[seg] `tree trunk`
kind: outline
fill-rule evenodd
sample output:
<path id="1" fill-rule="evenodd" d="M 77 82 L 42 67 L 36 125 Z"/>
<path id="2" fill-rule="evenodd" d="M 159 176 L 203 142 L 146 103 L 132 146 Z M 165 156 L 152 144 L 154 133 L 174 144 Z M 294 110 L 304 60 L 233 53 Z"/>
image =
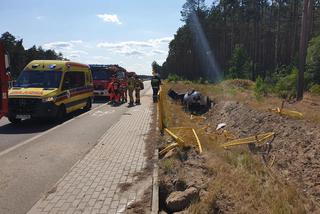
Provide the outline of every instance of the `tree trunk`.
<path id="1" fill-rule="evenodd" d="M 302 100 L 303 98 L 304 84 L 304 76 L 306 60 L 306 59 L 308 40 L 311 24 L 311 19 L 313 7 L 313 0 L 304 0 L 302 17 L 301 32 L 300 40 L 299 57 L 299 70 L 297 86 L 297 100 Z"/>

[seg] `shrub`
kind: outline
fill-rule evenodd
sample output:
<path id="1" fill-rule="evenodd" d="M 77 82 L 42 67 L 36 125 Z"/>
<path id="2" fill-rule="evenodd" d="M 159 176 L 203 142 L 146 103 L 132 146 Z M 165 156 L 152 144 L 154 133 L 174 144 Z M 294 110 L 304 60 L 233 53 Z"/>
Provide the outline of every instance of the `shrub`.
<path id="1" fill-rule="evenodd" d="M 307 56 L 307 69 L 306 71 L 307 77 L 308 75 L 311 81 L 309 83 L 311 86 L 313 83 L 320 84 L 320 71 L 319 73 L 320 65 L 320 36 L 317 36 L 312 39 L 309 44 Z"/>
<path id="2" fill-rule="evenodd" d="M 296 87 L 297 81 L 298 69 L 297 68 L 293 68 L 290 74 L 278 80 L 275 87 L 275 91 L 279 96 L 280 97 L 284 99 L 292 99 L 296 97 Z"/>
<path id="3" fill-rule="evenodd" d="M 257 77 L 256 82 L 254 88 L 254 92 L 257 99 L 259 99 L 263 96 L 266 96 L 267 95 L 269 91 L 268 86 L 259 75 L 258 78 Z"/>
<path id="4" fill-rule="evenodd" d="M 170 73 L 168 76 L 168 81 L 171 82 L 175 82 L 183 80 L 184 79 L 179 76 L 175 74 Z"/>
<path id="5" fill-rule="evenodd" d="M 320 85 L 319 84 L 315 84 L 310 88 L 310 92 L 315 95 L 320 95 Z"/>
<path id="6" fill-rule="evenodd" d="M 235 79 L 236 78 L 245 79 L 249 79 L 252 67 L 252 61 L 246 51 L 243 45 L 238 44 L 233 51 L 231 58 L 229 62 L 230 66 L 228 70 L 227 71 L 227 78 L 231 78 Z"/>

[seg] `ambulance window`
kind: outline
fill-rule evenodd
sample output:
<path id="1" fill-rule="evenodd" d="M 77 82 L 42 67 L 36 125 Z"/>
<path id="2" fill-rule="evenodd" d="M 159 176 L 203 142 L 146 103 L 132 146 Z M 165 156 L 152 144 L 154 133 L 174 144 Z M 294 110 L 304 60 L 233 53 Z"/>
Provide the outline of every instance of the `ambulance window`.
<path id="1" fill-rule="evenodd" d="M 85 86 L 85 76 L 84 72 L 68 72 L 66 73 L 65 74 L 63 88 L 64 90 L 68 89 L 81 87 Z"/>

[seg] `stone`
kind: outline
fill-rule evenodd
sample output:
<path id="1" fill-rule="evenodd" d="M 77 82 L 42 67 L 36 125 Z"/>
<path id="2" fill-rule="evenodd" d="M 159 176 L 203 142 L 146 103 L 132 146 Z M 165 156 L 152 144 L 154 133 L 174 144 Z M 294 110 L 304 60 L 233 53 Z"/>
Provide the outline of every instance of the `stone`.
<path id="1" fill-rule="evenodd" d="M 169 210 L 173 212 L 178 212 L 183 210 L 188 207 L 191 203 L 193 201 L 197 199 L 198 197 L 198 191 L 195 187 L 191 187 L 183 191 L 176 191 L 171 193 L 166 200 L 166 205 Z"/>

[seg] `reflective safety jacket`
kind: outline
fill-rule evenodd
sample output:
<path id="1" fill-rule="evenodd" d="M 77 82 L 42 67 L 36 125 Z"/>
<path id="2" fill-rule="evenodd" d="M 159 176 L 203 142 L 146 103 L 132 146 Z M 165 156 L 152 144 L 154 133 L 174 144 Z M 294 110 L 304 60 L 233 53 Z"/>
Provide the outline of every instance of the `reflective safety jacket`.
<path id="1" fill-rule="evenodd" d="M 134 77 L 130 77 L 128 80 L 128 89 L 130 90 L 134 90 L 135 88 L 135 82 L 136 82 Z"/>
<path id="2" fill-rule="evenodd" d="M 151 84 L 152 88 L 158 88 L 159 90 L 161 83 L 161 81 L 159 77 L 155 76 L 153 76 L 151 80 Z"/>

